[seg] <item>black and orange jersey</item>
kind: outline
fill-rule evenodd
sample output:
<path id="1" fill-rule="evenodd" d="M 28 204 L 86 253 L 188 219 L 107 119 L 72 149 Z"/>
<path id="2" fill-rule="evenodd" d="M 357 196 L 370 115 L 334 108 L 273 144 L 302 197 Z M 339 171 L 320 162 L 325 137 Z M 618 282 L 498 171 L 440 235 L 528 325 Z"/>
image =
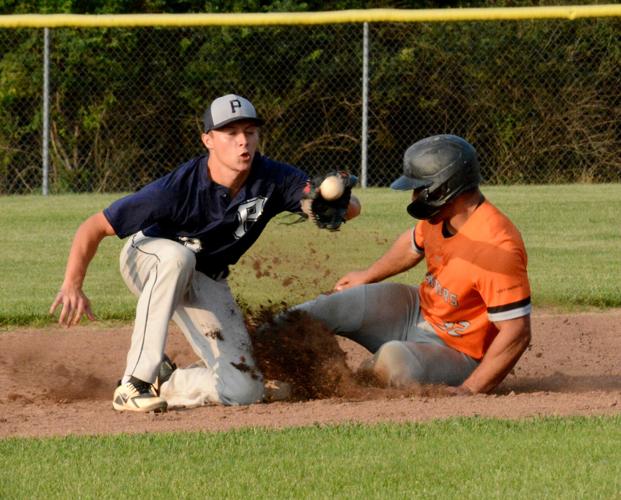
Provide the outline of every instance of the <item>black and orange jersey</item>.
<path id="1" fill-rule="evenodd" d="M 420 221 L 413 230 L 413 244 L 415 251 L 424 255 L 427 266 L 427 274 L 419 289 L 421 309 L 425 318 L 448 345 L 476 359 L 481 359 L 498 332 L 494 322 L 512 319 L 527 315 L 531 312 L 530 287 L 527 272 L 527 255 L 520 233 L 510 220 L 488 201 L 484 201 L 472 214 L 455 235 L 443 235 L 442 224 L 431 224 L 427 221 Z"/>

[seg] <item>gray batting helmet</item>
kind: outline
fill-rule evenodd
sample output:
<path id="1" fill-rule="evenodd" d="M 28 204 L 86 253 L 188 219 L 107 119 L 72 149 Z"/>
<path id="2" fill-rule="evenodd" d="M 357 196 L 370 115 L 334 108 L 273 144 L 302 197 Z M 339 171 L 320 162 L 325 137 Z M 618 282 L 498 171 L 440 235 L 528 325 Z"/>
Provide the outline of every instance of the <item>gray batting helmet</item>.
<path id="1" fill-rule="evenodd" d="M 454 135 L 437 135 L 420 140 L 408 148 L 404 155 L 404 174 L 392 183 L 391 188 L 399 190 L 420 189 L 417 197 L 407 208 L 408 213 L 418 219 L 428 219 L 437 214 L 444 205 L 463 192 L 479 185 L 481 181 L 479 164 L 476 151 L 473 146 L 462 138 Z"/>

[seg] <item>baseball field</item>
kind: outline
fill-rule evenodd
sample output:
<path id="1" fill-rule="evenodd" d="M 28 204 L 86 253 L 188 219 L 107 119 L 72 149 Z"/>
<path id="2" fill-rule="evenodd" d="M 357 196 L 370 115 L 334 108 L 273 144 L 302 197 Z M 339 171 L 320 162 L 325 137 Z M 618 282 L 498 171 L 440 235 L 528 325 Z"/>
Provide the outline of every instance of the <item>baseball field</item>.
<path id="1" fill-rule="evenodd" d="M 621 268 L 619 260 L 621 184 L 589 185 L 483 187 L 486 196 L 512 218 L 522 233 L 527 248 L 534 307 L 532 344 L 510 375 L 493 394 L 452 398 L 435 388 L 416 388 L 400 391 L 360 385 L 350 376 L 368 352 L 344 339 L 323 343 L 328 353 L 313 352 L 326 377 L 311 373 L 319 390 L 311 397 L 244 407 L 209 406 L 157 415 L 131 415 L 112 411 L 111 394 L 123 370 L 135 300 L 125 288 L 118 271 L 119 239 L 105 239 L 84 283 L 98 320 L 69 329 L 57 327 L 47 311 L 63 278 L 65 261 L 73 233 L 83 218 L 105 207 L 119 195 L 16 196 L 0 198 L 2 288 L 0 294 L 0 498 L 118 497 L 133 494 L 148 497 L 391 497 L 493 497 L 618 498 L 621 494 Z M 384 252 L 396 236 L 414 223 L 404 210 L 410 194 L 375 188 L 356 191 L 363 204 L 363 214 L 336 233 L 322 231 L 289 215 L 278 218 L 234 270 L 229 282 L 252 323 L 260 309 L 290 306 L 329 290 L 344 272 L 367 265 Z M 317 349 L 316 332 L 310 327 L 295 343 L 283 338 L 281 356 L 295 357 L 301 349 Z M 195 359 L 173 324 L 167 353 L 182 365 Z M 398 281 L 416 283 L 422 279 L 422 268 L 398 277 Z"/>

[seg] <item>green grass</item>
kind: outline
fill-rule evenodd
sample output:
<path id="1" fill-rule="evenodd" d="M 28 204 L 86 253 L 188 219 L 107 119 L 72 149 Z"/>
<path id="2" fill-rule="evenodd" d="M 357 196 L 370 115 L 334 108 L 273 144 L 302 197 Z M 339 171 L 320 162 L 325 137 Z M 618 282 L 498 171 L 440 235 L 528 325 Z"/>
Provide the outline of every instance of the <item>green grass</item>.
<path id="1" fill-rule="evenodd" d="M 621 264 L 620 260 L 621 226 L 617 220 L 621 211 L 621 184 L 602 185 L 577 185 L 498 187 L 485 189 L 489 198 L 509 215 L 521 231 L 529 254 L 529 271 L 535 305 L 570 309 L 581 306 L 606 308 L 621 306 Z"/>
<path id="2" fill-rule="evenodd" d="M 513 219 L 522 232 L 529 255 L 529 269 L 535 305 L 563 309 L 621 307 L 621 265 L 619 261 L 621 198 L 621 184 L 581 185 L 484 187 L 485 195 Z M 379 189 L 358 189 L 356 193 L 363 202 L 363 214 L 356 220 L 348 222 L 338 234 L 321 231 L 309 223 L 293 224 L 295 216 L 283 215 L 272 222 L 265 233 L 234 269 L 230 280 L 234 291 L 242 303 L 255 307 L 268 302 L 293 304 L 309 299 L 330 288 L 340 276 L 350 270 L 364 267 L 383 253 L 397 236 L 415 222 L 405 212 L 410 193 Z M 52 320 L 46 314 L 63 277 L 66 258 L 73 234 L 83 219 L 106 206 L 120 195 L 85 194 L 54 196 L 12 196 L 0 198 L 0 227 L 2 231 L 0 258 L 3 285 L 0 290 L 0 325 L 19 324 L 44 324 Z M 136 301 L 123 284 L 118 269 L 118 254 L 123 242 L 115 238 L 106 238 L 91 266 L 85 284 L 85 291 L 92 301 L 95 313 L 101 319 L 131 320 Z M 401 282 L 418 283 L 423 274 L 422 266 L 394 279 Z M 293 278 L 290 285 L 283 284 L 287 278 Z"/>
<path id="3" fill-rule="evenodd" d="M 117 498 L 128 496 L 147 498 L 434 498 L 617 498 L 621 492 L 621 416 L 603 418 L 539 419 L 523 421 L 499 421 L 475 418 L 404 424 L 319 426 L 278 431 L 251 429 L 221 433 L 152 434 L 82 438 L 10 439 L 0 441 L 0 482 L 3 498 Z"/>
<path id="4" fill-rule="evenodd" d="M 320 426 L 280 431 L 253 429 L 214 434 L 194 433 L 0 440 L 0 498 L 120 498 L 125 496 L 191 498 L 330 498 L 617 498 L 621 496 L 621 416 L 609 417 L 499 421 L 483 419 L 455 419 L 418 424 Z M 535 305 L 564 309 L 621 306 L 621 267 L 619 263 L 621 185 L 595 185 L 486 187 L 484 193 L 516 222 L 526 242 Z M 405 212 L 409 194 L 382 189 L 370 189 L 356 192 L 364 204 L 363 215 L 335 234 L 320 231 L 309 223 L 289 225 L 291 217 L 279 217 L 236 268 L 230 282 L 242 302 L 255 307 L 268 301 L 296 303 L 329 289 L 342 273 L 364 266 L 382 254 L 396 236 L 414 223 Z M 50 303 L 62 281 L 66 257 L 73 233 L 84 218 L 107 205 L 119 195 L 88 195 L 0 197 L 0 264 L 3 274 L 0 290 L 0 324 L 45 324 Z M 119 239 L 107 238 L 90 268 L 85 288 L 100 319 L 132 319 L 135 300 L 125 288 L 118 272 Z M 416 269 L 395 280 L 413 283 L 420 281 L 424 270 Z M 282 284 L 287 277 L 294 277 L 291 286 Z"/>

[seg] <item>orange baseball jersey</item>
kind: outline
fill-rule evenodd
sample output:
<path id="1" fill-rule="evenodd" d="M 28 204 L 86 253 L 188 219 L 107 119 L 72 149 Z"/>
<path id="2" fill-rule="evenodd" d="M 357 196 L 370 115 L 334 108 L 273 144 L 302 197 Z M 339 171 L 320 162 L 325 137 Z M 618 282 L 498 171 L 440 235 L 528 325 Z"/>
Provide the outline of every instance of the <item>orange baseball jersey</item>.
<path id="1" fill-rule="evenodd" d="M 443 234 L 443 224 L 432 224 L 423 220 L 414 227 L 413 242 L 414 250 L 426 257 L 427 273 L 419 289 L 421 310 L 425 318 L 448 345 L 476 359 L 481 359 L 498 332 L 493 322 L 513 319 L 527 315 L 531 312 L 530 287 L 527 272 L 527 255 L 520 233 L 508 218 L 489 202 L 485 200 L 472 214 L 455 235 Z"/>

